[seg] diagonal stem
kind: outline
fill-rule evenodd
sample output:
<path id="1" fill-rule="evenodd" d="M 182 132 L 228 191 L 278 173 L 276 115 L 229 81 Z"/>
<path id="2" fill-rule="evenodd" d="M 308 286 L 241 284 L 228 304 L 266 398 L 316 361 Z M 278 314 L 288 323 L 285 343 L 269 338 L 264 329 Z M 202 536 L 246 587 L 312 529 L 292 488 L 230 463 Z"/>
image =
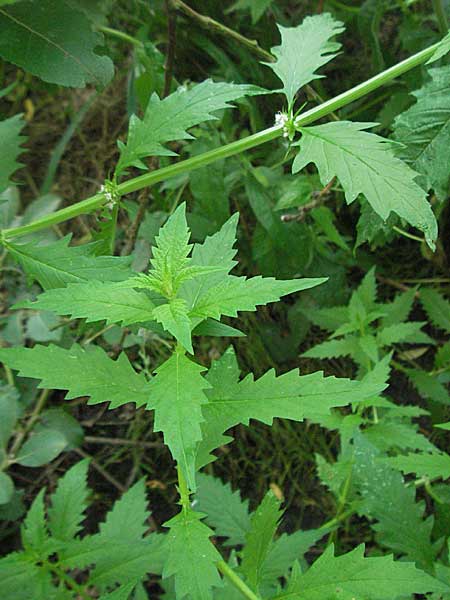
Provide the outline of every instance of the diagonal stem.
<path id="1" fill-rule="evenodd" d="M 118 193 L 122 195 L 142 189 L 183 173 L 205 166 L 219 160 L 233 156 L 280 137 L 283 132 L 282 126 L 274 126 L 257 133 L 210 151 L 145 174 L 119 184 L 117 188 Z M 404 60 L 364 82 L 317 106 L 301 114 L 296 120 L 297 126 L 306 126 L 322 118 L 377 89 L 383 85 L 415 67 L 427 61 L 434 53 L 439 46 L 438 42 Z M 37 231 L 77 216 L 83 214 L 90 213 L 108 202 L 103 193 L 99 193 L 71 206 L 62 209 L 26 225 L 2 230 L 0 241 L 4 243 L 15 237 Z"/>

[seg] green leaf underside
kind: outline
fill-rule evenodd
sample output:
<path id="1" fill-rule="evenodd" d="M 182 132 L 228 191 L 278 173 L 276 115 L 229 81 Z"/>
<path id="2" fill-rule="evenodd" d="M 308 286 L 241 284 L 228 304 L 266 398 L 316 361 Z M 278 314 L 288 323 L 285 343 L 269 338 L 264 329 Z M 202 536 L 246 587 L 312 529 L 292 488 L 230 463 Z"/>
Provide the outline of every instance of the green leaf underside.
<path id="1" fill-rule="evenodd" d="M 93 322 L 105 320 L 107 324 L 115 323 L 122 324 L 122 326 L 154 320 L 154 313 L 155 305 L 145 294 L 131 289 L 122 287 L 113 282 L 90 281 L 85 283 L 71 284 L 64 288 L 56 288 L 40 294 L 35 302 L 20 303 L 14 308 L 25 308 L 37 310 L 48 310 L 60 315 L 67 315 L 73 318 L 85 318 L 87 322 Z"/>
<path id="2" fill-rule="evenodd" d="M 110 402 L 110 408 L 115 408 L 129 402 L 134 402 L 138 407 L 148 403 L 149 385 L 143 374 L 137 374 L 132 367 L 125 353 L 121 354 L 117 360 L 113 360 L 98 346 L 90 346 L 87 350 L 75 344 L 69 350 L 52 345 L 46 346 L 36 345 L 33 349 L 23 348 L 14 348 L 0 349 L 0 360 L 18 372 L 22 376 L 41 380 L 40 388 L 68 390 L 66 399 L 70 399 L 85 396 L 90 397 L 89 405 L 104 402 Z"/>
<path id="3" fill-rule="evenodd" d="M 169 447 L 173 457 L 182 469 L 191 490 L 195 491 L 195 464 L 193 456 L 193 450 L 202 437 L 200 424 L 205 420 L 202 414 L 202 408 L 209 402 L 204 391 L 211 386 L 201 374 L 206 369 L 190 360 L 183 354 L 176 352 L 155 371 L 156 375 L 148 385 L 148 398 L 147 409 L 155 409 L 154 431 L 163 431 L 165 442 Z"/>
<path id="4" fill-rule="evenodd" d="M 207 80 L 188 89 L 180 88 L 162 100 L 155 94 L 150 99 L 143 120 L 134 115 L 130 119 L 128 138 L 126 144 L 119 143 L 121 154 L 116 169 L 116 174 L 122 173 L 126 168 L 133 166 L 146 169 L 142 159 L 149 156 L 170 156 L 176 154 L 164 146 L 167 142 L 193 138 L 186 130 L 205 121 L 217 119 L 212 113 L 231 106 L 231 102 L 244 96 L 261 94 L 265 91 L 252 85 L 238 85 L 229 83 Z"/>
<path id="5" fill-rule="evenodd" d="M 73 87 L 83 87 L 88 83 L 105 86 L 112 77 L 114 72 L 113 63 L 108 57 L 95 54 L 94 49 L 103 44 L 103 35 L 93 31 L 90 22 L 82 12 L 75 10 L 64 1 L 40 0 L 39 3 L 28 1 L 22 2 L 0 9 L 0 56 L 48 82 Z"/>
<path id="6" fill-rule="evenodd" d="M 312 162 L 316 165 L 323 185 L 328 184 L 336 175 L 344 189 L 347 204 L 353 202 L 360 194 L 364 195 L 374 210 L 385 221 L 392 211 L 412 225 L 424 232 L 428 244 L 433 248 L 437 233 L 437 223 L 425 193 L 415 181 L 417 173 L 395 156 L 391 142 L 364 130 L 374 125 L 370 123 L 362 123 L 342 121 L 300 129 L 303 137 L 295 144 L 300 146 L 300 150 L 293 162 L 293 172 L 296 173 Z"/>
<path id="7" fill-rule="evenodd" d="M 29 277 L 39 282 L 45 290 L 57 287 L 63 287 L 70 283 L 84 282 L 89 280 L 110 281 L 121 281 L 129 278 L 132 273 L 129 267 L 130 261 L 129 257 L 95 256 L 96 243 L 82 246 L 68 246 L 71 237 L 68 236 L 48 245 L 37 246 L 34 242 L 23 244 L 14 244 L 9 241 L 6 245 L 11 256 L 20 263 Z"/>
<path id="8" fill-rule="evenodd" d="M 21 115 L 16 115 L 8 119 L 0 121 L 0 137 L 1 141 L 0 150 L 0 193 L 4 191 L 9 185 L 11 175 L 22 166 L 17 161 L 18 156 L 24 151 L 21 147 L 26 138 L 20 134 L 25 124 Z"/>
<path id="9" fill-rule="evenodd" d="M 416 103 L 410 108 L 397 117 L 394 123 L 394 139 L 404 145 L 401 154 L 403 159 L 422 175 L 425 176 L 427 189 L 433 188 L 438 198 L 443 201 L 447 198 L 450 187 L 450 172 L 446 155 L 450 142 L 450 65 L 439 68 L 435 68 L 428 70 L 432 80 L 413 93 L 416 98 Z"/>
<path id="10" fill-rule="evenodd" d="M 213 533 L 201 520 L 204 515 L 195 512 L 191 509 L 186 509 L 164 524 L 170 528 L 165 543 L 165 549 L 167 556 L 163 572 L 163 578 L 175 577 L 176 599 L 181 600 L 187 596 L 193 600 L 210 600 L 212 596 L 211 591 L 213 587 L 221 587 L 222 583 L 215 565 L 222 558 L 209 539 Z"/>
<path id="11" fill-rule="evenodd" d="M 209 401 L 203 408 L 205 422 L 202 426 L 203 440 L 196 450 L 198 467 L 212 461 L 209 452 L 231 440 L 222 433 L 240 423 L 248 426 L 250 419 L 255 419 L 271 425 L 274 418 L 285 418 L 297 421 L 328 414 L 331 407 L 342 406 L 376 395 L 386 387 L 385 382 L 371 382 L 367 383 L 329 377 L 325 378 L 321 372 L 300 376 L 297 370 L 278 376 L 271 370 L 255 381 L 251 374 L 238 382 L 239 372 L 233 350 L 229 349 L 220 360 L 213 363 L 207 378 L 213 389 L 205 391 Z"/>
<path id="12" fill-rule="evenodd" d="M 336 598 L 341 598 L 347 600 L 362 598 L 369 600 L 394 600 L 399 597 L 404 597 L 416 593 L 447 591 L 448 586 L 415 567 L 413 563 L 394 562 L 392 556 L 374 557 L 364 558 L 364 545 L 359 546 L 349 553 L 336 557 L 334 553 L 333 545 L 330 545 L 305 573 L 301 573 L 299 569 L 295 568 L 286 591 L 277 596 L 275 600 L 322 600 Z"/>
<path id="13" fill-rule="evenodd" d="M 270 49 L 277 60 L 273 63 L 266 63 L 275 73 L 283 83 L 282 91 L 286 96 L 289 108 L 291 108 L 296 94 L 299 89 L 311 81 L 323 76 L 316 74 L 316 70 L 334 58 L 342 44 L 329 40 L 344 30 L 343 23 L 332 18 L 329 13 L 319 15 L 306 17 L 299 26 L 289 28 L 278 26 L 281 36 L 281 45 Z"/>

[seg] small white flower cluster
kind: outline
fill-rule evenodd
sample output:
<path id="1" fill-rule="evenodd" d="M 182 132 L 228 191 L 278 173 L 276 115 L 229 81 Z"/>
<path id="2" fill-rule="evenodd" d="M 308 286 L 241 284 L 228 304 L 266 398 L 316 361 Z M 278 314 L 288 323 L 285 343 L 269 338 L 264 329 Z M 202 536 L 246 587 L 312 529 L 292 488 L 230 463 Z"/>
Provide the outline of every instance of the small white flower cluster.
<path id="1" fill-rule="evenodd" d="M 112 182 L 107 182 L 103 185 L 101 185 L 100 189 L 100 193 L 103 193 L 107 201 L 105 205 L 108 209 L 112 210 L 117 200 L 117 195 L 115 192 L 115 188 Z"/>
<path id="2" fill-rule="evenodd" d="M 275 114 L 275 125 L 278 126 L 282 126 L 283 128 L 283 137 L 287 138 L 288 136 L 289 138 L 289 118 L 288 114 L 280 111 Z"/>

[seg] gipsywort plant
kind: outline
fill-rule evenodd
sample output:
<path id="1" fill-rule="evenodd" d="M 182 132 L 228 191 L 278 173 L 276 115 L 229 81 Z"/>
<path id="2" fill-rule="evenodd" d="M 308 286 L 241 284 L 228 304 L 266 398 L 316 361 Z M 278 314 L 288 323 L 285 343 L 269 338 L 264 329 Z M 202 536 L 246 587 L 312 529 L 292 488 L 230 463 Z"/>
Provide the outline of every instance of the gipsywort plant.
<path id="1" fill-rule="evenodd" d="M 414 466 L 415 454 L 392 456 L 391 447 L 382 447 L 382 424 L 401 432 L 403 414 L 379 396 L 385 387 L 389 369 L 370 343 L 359 347 L 372 361 L 360 382 L 326 377 L 320 372 L 300 376 L 296 370 L 278 376 L 271 370 L 256 380 L 251 374 L 242 379 L 233 350 L 229 348 L 209 369 L 195 360 L 193 337 L 210 333 L 226 336 L 237 332 L 220 320 L 324 283 L 322 279 L 247 278 L 230 274 L 235 265 L 236 214 L 203 243 L 191 245 L 184 203 L 177 208 L 157 235 L 148 270 L 140 275 L 131 271 L 128 259 L 98 254 L 114 247 L 118 210 L 123 195 L 217 160 L 237 154 L 283 135 L 299 150 L 292 165 L 294 174 L 314 162 L 324 186 L 337 176 L 349 204 L 362 194 L 383 220 L 392 212 L 422 231 L 432 249 L 437 235 L 436 221 L 424 190 L 416 182 L 417 173 L 397 156 L 394 144 L 367 131 L 373 124 L 341 121 L 310 126 L 316 121 L 421 63 L 439 60 L 449 49 L 449 37 L 331 100 L 303 113 L 296 107 L 297 90 L 320 76 L 315 72 L 334 57 L 341 46 L 333 38 L 343 30 L 342 24 L 327 14 L 307 18 L 297 28 L 280 27 L 281 45 L 273 49 L 274 61 L 268 64 L 281 81 L 286 103 L 269 129 L 219 148 L 128 180 L 123 178 L 131 167 L 147 170 L 146 157 L 174 155 L 166 143 L 189 138 L 188 128 L 215 117 L 214 112 L 243 96 L 264 93 L 258 87 L 207 81 L 161 98 L 153 94 L 142 118 L 132 116 L 126 142 L 119 142 L 120 156 L 112 177 L 96 195 L 29 224 L 2 230 L 2 245 L 45 290 L 34 302 L 24 301 L 15 307 L 44 310 L 76 318 L 165 331 L 176 340 L 170 358 L 153 369 L 151 378 L 135 370 L 124 352 L 114 361 L 98 346 L 67 348 L 55 345 L 0 349 L 0 359 L 22 376 L 40 380 L 43 388 L 68 390 L 67 398 L 86 396 L 91 404 L 109 402 L 111 410 L 129 402 L 154 412 L 154 430 L 161 431 L 177 466 L 180 510 L 165 526 L 167 533 L 145 535 L 146 505 L 143 482 L 135 484 L 114 507 L 96 535 L 80 536 L 80 525 L 87 502 L 86 463 L 75 465 L 61 480 L 46 511 L 42 490 L 28 513 L 22 531 L 23 551 L 0 560 L 5 598 L 87 598 L 93 590 L 103 598 L 146 597 L 142 584 L 149 573 L 161 574 L 169 597 L 198 599 L 217 598 L 395 598 L 420 593 L 448 594 L 446 558 L 442 545 L 432 539 L 430 519 L 423 521 L 423 507 L 414 503 L 411 487 L 407 492 L 400 471 L 422 475 L 428 487 L 430 478 L 445 476 L 448 457 L 423 443 L 397 445 L 397 450 L 422 450 L 420 467 Z M 212 452 L 230 441 L 229 428 L 255 419 L 270 425 L 275 417 L 300 421 L 307 418 L 340 431 L 343 446 L 337 462 L 331 466 L 319 461 L 320 476 L 337 498 L 336 519 L 317 530 L 275 538 L 281 513 L 278 499 L 269 492 L 253 514 L 232 489 L 198 472 L 215 458 Z M 376 522 L 381 544 L 407 559 L 394 562 L 390 556 L 365 557 L 363 546 L 336 557 L 331 545 L 307 571 L 299 560 L 312 544 L 337 526 L 348 509 Z M 68 237 L 45 246 L 11 241 L 15 238 L 105 206 L 110 210 L 110 226 L 104 229 L 105 239 L 85 246 L 70 246 Z M 3 138 L 1 186 L 4 190 L 15 170 L 22 140 L 20 116 L 0 123 Z M 405 502 L 412 504 L 413 519 L 400 521 L 400 534 L 392 526 L 392 516 L 383 514 L 383 501 L 373 493 L 386 477 L 398 494 L 392 501 L 401 510 Z M 0 8 L 1 24 L 12 21 L 20 33 L 36 15 L 21 2 Z M 210 539 L 214 531 L 237 549 L 226 562 Z M 92 38 L 88 51 L 92 74 L 107 69 L 106 61 L 91 52 L 97 41 Z M 410 530 L 420 532 L 421 550 L 415 552 Z M 352 404 L 352 413 L 345 416 L 329 410 Z M 16 51 L 9 59 L 23 65 L 27 60 Z M 430 174 L 426 188 L 438 185 Z M 387 417 L 380 418 L 377 408 L 386 409 Z M 408 435 L 419 437 L 410 425 Z M 48 78 L 46 69 L 35 72 Z"/>

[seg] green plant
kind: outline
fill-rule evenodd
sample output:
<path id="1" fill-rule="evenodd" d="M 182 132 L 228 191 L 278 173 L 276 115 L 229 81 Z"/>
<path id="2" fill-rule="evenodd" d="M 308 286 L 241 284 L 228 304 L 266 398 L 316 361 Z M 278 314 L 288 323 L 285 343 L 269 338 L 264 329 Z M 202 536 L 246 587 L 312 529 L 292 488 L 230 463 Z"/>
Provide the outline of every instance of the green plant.
<path id="1" fill-rule="evenodd" d="M 352 293 L 348 306 L 337 306 L 329 308 L 304 308 L 303 312 L 314 324 L 333 332 L 330 339 L 315 346 L 304 353 L 304 357 L 325 359 L 345 356 L 349 356 L 358 364 L 361 374 L 367 372 L 397 344 L 434 344 L 434 342 L 422 329 L 426 322 L 407 321 L 413 305 L 415 292 L 414 288 L 397 296 L 392 303 L 377 303 L 377 288 L 374 267 L 365 276 L 357 289 Z"/>
<path id="2" fill-rule="evenodd" d="M 95 594 L 107 598 L 146 598 L 147 574 L 161 575 L 167 598 L 287 598 L 362 597 L 380 599 L 432 593 L 444 598 L 449 594 L 447 558 L 440 538 L 431 533 L 432 523 L 399 472 L 416 473 L 432 499 L 439 504 L 439 492 L 430 480 L 448 476 L 448 456 L 421 435 L 410 419 L 428 414 L 413 407 L 400 407 L 380 396 L 388 381 L 390 354 L 383 358 L 381 349 L 411 340 L 431 343 L 418 322 L 406 323 L 415 291 L 406 293 L 390 304 L 377 304 L 374 271 L 370 272 L 347 306 L 303 312 L 345 339 L 329 342 L 351 354 L 361 367 L 359 381 L 329 377 L 320 372 L 300 375 L 295 369 L 277 376 L 274 370 L 241 379 L 235 353 L 230 347 L 208 368 L 194 356 L 196 336 L 237 337 L 243 333 L 222 320 L 325 283 L 325 278 L 246 277 L 229 274 L 234 267 L 237 215 L 219 214 L 220 230 L 191 245 L 187 218 L 200 216 L 181 203 L 183 183 L 168 217 L 153 239 L 149 269 L 132 270 L 133 257 L 115 257 L 120 207 L 134 211 L 121 197 L 215 163 L 232 156 L 241 158 L 250 175 L 246 188 L 251 199 L 253 177 L 263 186 L 265 172 L 245 163 L 243 152 L 284 136 L 288 155 L 299 146 L 293 165 L 293 175 L 313 162 L 326 189 L 341 185 L 347 205 L 363 194 L 371 216 L 386 221 L 391 213 L 423 232 L 424 240 L 395 226 L 395 231 L 435 247 L 438 226 L 426 193 L 431 189 L 443 197 L 448 180 L 420 160 L 405 156 L 425 178 L 423 189 L 416 181 L 417 173 L 399 158 L 399 146 L 366 130 L 374 124 L 344 121 L 309 126 L 424 62 L 440 60 L 449 51 L 448 36 L 361 84 L 303 113 L 297 92 L 320 76 L 316 71 L 335 57 L 341 46 L 333 39 L 344 27 L 328 13 L 307 18 L 297 28 L 280 27 L 281 43 L 265 61 L 282 83 L 286 106 L 275 115 L 275 126 L 205 151 L 200 137 L 189 159 L 171 163 L 171 142 L 192 138 L 188 130 L 212 119 L 235 100 L 267 93 L 259 87 L 208 80 L 159 97 L 157 93 L 141 94 L 144 115 L 130 117 L 127 141 L 118 140 L 119 158 L 111 177 L 93 197 L 28 222 L 8 223 L 2 230 L 3 260 L 10 256 L 45 290 L 33 301 L 19 298 L 13 308 L 81 319 L 77 331 L 90 324 L 126 327 L 138 338 L 142 329 L 159 337 L 169 352 L 155 365 L 142 350 L 139 360 L 129 358 L 123 350 L 115 360 L 97 344 L 64 343 L 0 349 L 0 359 L 21 376 L 41 380 L 41 388 L 68 390 L 67 399 L 88 396 L 90 404 L 109 402 L 112 410 L 130 402 L 154 412 L 154 431 L 161 431 L 177 469 L 179 511 L 164 525 L 168 533 L 145 535 L 146 504 L 143 481 L 130 489 L 115 506 L 98 534 L 79 537 L 79 525 L 86 502 L 86 462 L 74 466 L 60 481 L 45 519 L 44 491 L 40 492 L 25 520 L 22 533 L 23 553 L 10 555 L 0 561 L 7 585 L 4 598 L 71 598 Z M 212 452 L 233 440 L 231 428 L 257 420 L 270 426 L 275 418 L 314 422 L 340 433 L 341 449 L 334 463 L 318 458 L 319 476 L 336 498 L 335 518 L 316 529 L 276 537 L 281 514 L 279 499 L 269 492 L 251 516 L 235 492 L 197 472 L 215 459 Z M 92 30 L 92 13 L 76 1 L 62 3 L 48 19 L 30 2 L 0 3 L 0 27 L 6 32 L 0 54 L 47 80 L 66 85 L 84 85 L 88 80 L 107 81 L 111 62 L 94 51 L 100 39 Z M 102 225 L 89 244 L 69 246 L 70 236 L 40 246 L 34 237 L 22 243 L 13 240 L 102 208 Z M 372 523 L 380 544 L 406 560 L 396 561 L 361 547 L 336 556 L 330 542 L 337 542 L 336 528 L 356 513 Z M 18 165 L 23 121 L 16 116 L 0 123 L 6 139 L 0 192 L 7 187 Z M 75 21 L 73 52 L 78 59 L 67 72 L 60 70 L 61 47 L 49 44 L 59 21 Z M 326 207 L 313 206 L 317 229 L 346 253 L 350 251 Z M 32 27 L 32 41 L 51 55 L 42 65 L 29 64 L 27 54 L 6 40 L 13 33 L 18 40 Z M 329 545 L 318 560 L 305 570 L 304 553 L 327 533 Z M 132 43 L 144 61 L 150 49 L 134 38 L 103 26 L 104 31 Z M 210 537 L 229 537 L 228 545 L 237 547 L 225 559 Z M 433 110 L 427 126 L 440 133 L 444 125 Z M 216 508 L 232 503 L 232 516 L 239 515 L 238 526 Z M 148 159 L 157 157 L 163 166 L 150 171 Z M 125 180 L 132 168 L 150 172 Z M 257 192 L 250 201 L 255 212 L 261 210 Z M 308 200 L 315 185 L 305 176 Z M 92 67 L 80 72 L 79 56 Z M 263 218 L 270 230 L 270 206 Z M 141 226 L 138 210 L 133 225 Z"/>

